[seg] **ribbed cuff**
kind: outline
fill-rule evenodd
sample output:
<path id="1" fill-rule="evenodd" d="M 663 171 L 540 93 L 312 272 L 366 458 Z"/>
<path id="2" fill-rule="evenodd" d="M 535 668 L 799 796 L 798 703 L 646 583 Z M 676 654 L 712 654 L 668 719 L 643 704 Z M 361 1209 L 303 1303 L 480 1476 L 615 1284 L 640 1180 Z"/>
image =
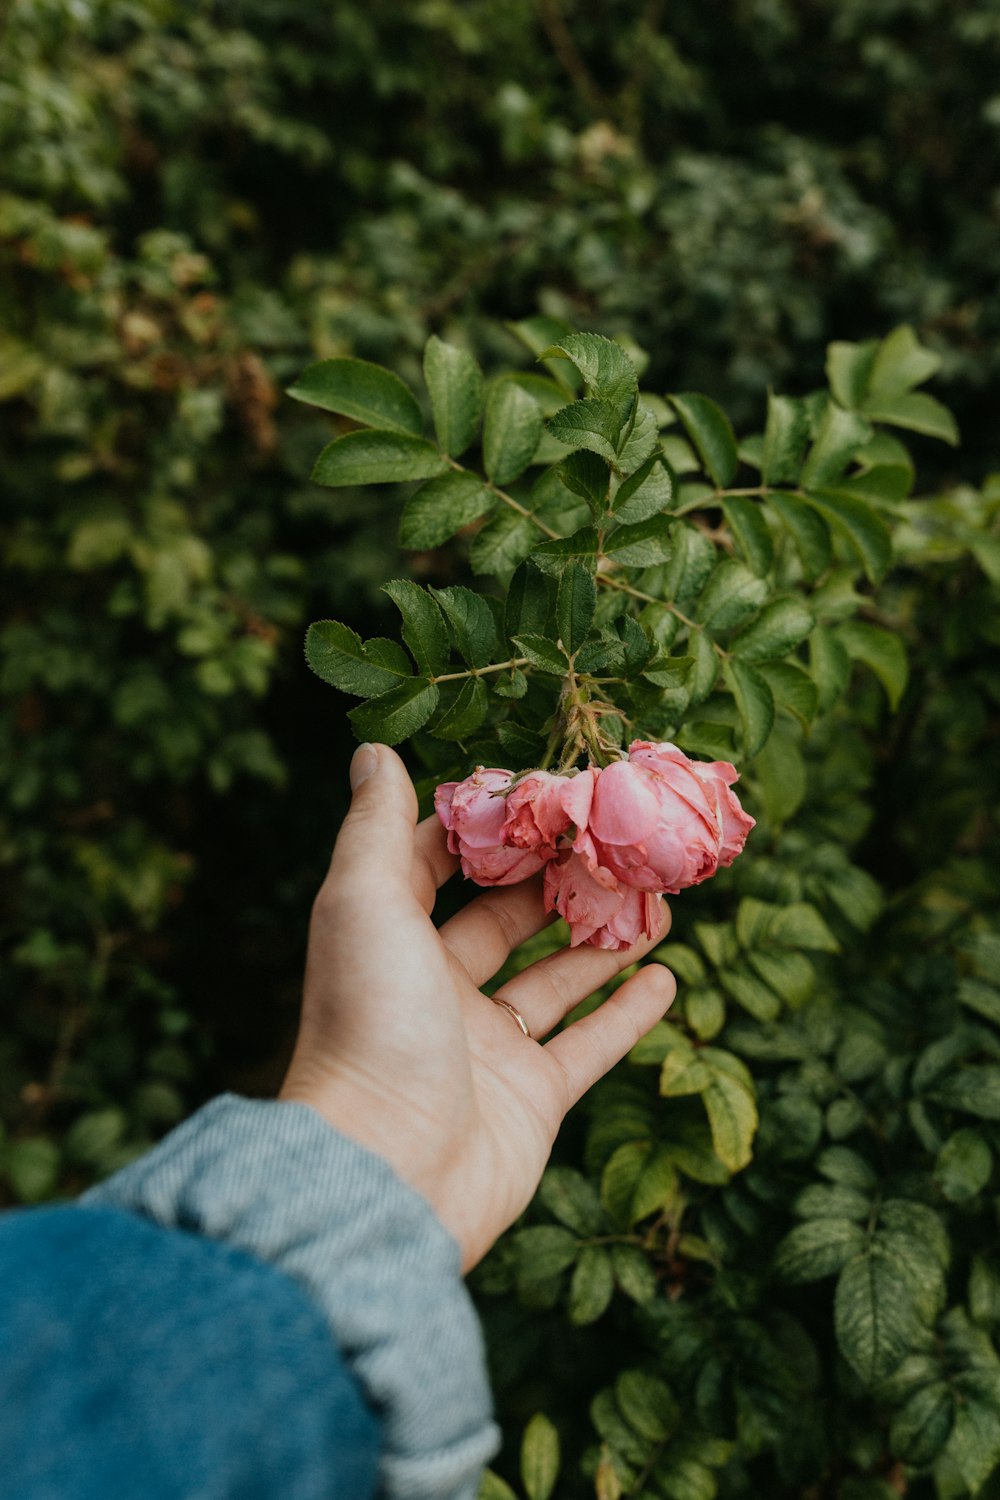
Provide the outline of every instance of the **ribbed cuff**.
<path id="1" fill-rule="evenodd" d="M 302 1285 L 324 1311 L 338 1344 L 383 1420 L 385 1440 L 380 1492 L 393 1500 L 473 1500 L 483 1468 L 500 1444 L 493 1421 L 480 1324 L 461 1277 L 460 1250 L 425 1200 L 397 1177 L 387 1161 L 339 1133 L 307 1105 L 285 1101 L 251 1101 L 226 1094 L 210 1102 L 150 1152 L 83 1196 L 80 1203 L 121 1207 L 139 1213 L 164 1226 L 190 1230 L 230 1244 L 274 1265 Z"/>

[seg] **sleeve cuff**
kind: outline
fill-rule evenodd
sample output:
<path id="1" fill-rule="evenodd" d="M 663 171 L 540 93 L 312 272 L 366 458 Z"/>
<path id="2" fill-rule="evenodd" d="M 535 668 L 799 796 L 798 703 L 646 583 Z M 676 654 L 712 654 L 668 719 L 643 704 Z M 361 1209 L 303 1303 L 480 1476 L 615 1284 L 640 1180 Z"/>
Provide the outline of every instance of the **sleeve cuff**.
<path id="1" fill-rule="evenodd" d="M 83 1196 L 80 1203 L 125 1208 L 165 1226 L 189 1230 L 231 1244 L 276 1266 L 302 1285 L 323 1310 L 335 1338 L 383 1420 L 385 1441 L 380 1492 L 393 1500 L 473 1500 L 483 1468 L 498 1448 L 479 1320 L 461 1277 L 460 1250 L 423 1198 L 397 1177 L 386 1161 L 336 1131 L 309 1106 L 287 1101 L 253 1101 L 226 1094 L 210 1102 L 147 1154 Z"/>

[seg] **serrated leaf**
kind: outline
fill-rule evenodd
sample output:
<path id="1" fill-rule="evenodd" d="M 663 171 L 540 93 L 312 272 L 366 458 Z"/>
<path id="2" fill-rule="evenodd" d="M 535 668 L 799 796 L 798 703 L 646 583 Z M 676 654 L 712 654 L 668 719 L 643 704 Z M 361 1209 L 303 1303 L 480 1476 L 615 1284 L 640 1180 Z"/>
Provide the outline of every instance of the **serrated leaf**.
<path id="1" fill-rule="evenodd" d="M 827 485 L 841 476 L 847 466 L 855 457 L 858 449 L 873 436 L 870 424 L 855 412 L 847 411 L 830 400 L 827 405 L 815 439 L 808 453 L 800 475 L 800 483 L 806 489 Z"/>
<path id="2" fill-rule="evenodd" d="M 614 1278 L 610 1256 L 606 1248 L 601 1246 L 586 1246 L 582 1250 L 575 1266 L 571 1280 L 567 1307 L 569 1322 L 574 1326 L 584 1326 L 595 1322 L 606 1311 L 614 1292 Z"/>
<path id="3" fill-rule="evenodd" d="M 357 634 L 339 622 L 329 620 L 316 622 L 309 627 L 306 638 L 306 658 L 310 667 L 320 678 L 343 691 L 368 698 L 386 691 L 412 675 L 410 664 L 402 648 L 393 642 L 376 639 L 365 645 Z"/>
<path id="4" fill-rule="evenodd" d="M 807 787 L 806 769 L 799 743 L 795 735 L 777 726 L 754 761 L 753 774 L 758 785 L 768 822 L 779 827 L 793 817 L 805 799 Z"/>
<path id="5" fill-rule="evenodd" d="M 660 454 L 654 453 L 621 484 L 612 502 L 612 509 L 617 519 L 622 523 L 631 524 L 644 521 L 669 509 L 673 501 L 674 487 L 671 474 Z"/>
<path id="6" fill-rule="evenodd" d="M 436 738 L 451 741 L 465 740 L 481 726 L 487 717 L 489 707 L 487 690 L 482 680 L 470 677 L 463 683 L 454 699 L 431 727 L 430 732 Z"/>
<path id="7" fill-rule="evenodd" d="M 920 1330 L 909 1285 L 900 1275 L 895 1259 L 885 1254 L 876 1243 L 848 1263 L 841 1272 L 835 1295 L 835 1330 L 840 1351 L 866 1386 L 875 1385 L 890 1375 L 914 1343 Z"/>
<path id="8" fill-rule="evenodd" d="M 551 578 L 530 561 L 526 561 L 517 568 L 510 581 L 504 607 L 504 631 L 507 637 L 512 637 L 520 632 L 545 634 L 550 615 L 554 608 L 555 588 Z"/>
<path id="9" fill-rule="evenodd" d="M 555 642 L 536 634 L 526 633 L 513 637 L 513 644 L 519 655 L 528 659 L 532 666 L 554 675 L 564 676 L 568 669 L 568 662 L 565 654 Z"/>
<path id="10" fill-rule="evenodd" d="M 889 1438 L 891 1452 L 906 1463 L 922 1468 L 930 1466 L 943 1448 L 952 1430 L 954 1409 L 950 1388 L 943 1380 L 937 1380 L 923 1386 L 914 1392 L 894 1413 Z"/>
<path id="11" fill-rule="evenodd" d="M 286 393 L 295 400 L 348 417 L 375 429 L 419 436 L 422 430 L 420 407 L 411 391 L 397 375 L 373 363 L 353 358 L 333 358 L 310 365 Z"/>
<path id="12" fill-rule="evenodd" d="M 827 346 L 826 373 L 833 395 L 841 407 L 850 410 L 859 408 L 864 400 L 878 347 L 876 340 L 869 340 L 862 343 L 834 342 Z"/>
<path id="13" fill-rule="evenodd" d="M 556 1166 L 547 1169 L 538 1188 L 538 1199 L 547 1210 L 563 1224 L 583 1237 L 599 1233 L 606 1224 L 598 1195 L 592 1183 L 579 1172 L 567 1167 Z"/>
<path id="14" fill-rule="evenodd" d="M 735 963 L 718 971 L 718 980 L 726 994 L 757 1020 L 765 1024 L 776 1019 L 781 1010 L 780 1000 L 767 985 L 743 963 Z"/>
<path id="15" fill-rule="evenodd" d="M 794 662 L 760 662 L 757 669 L 771 688 L 777 708 L 785 710 L 796 718 L 804 728 L 808 728 L 819 707 L 817 687 L 807 672 Z"/>
<path id="16" fill-rule="evenodd" d="M 449 471 L 427 482 L 412 494 L 405 503 L 400 522 L 399 541 L 403 547 L 420 550 L 437 547 L 461 530 L 490 511 L 497 503 L 496 497 L 475 473 Z"/>
<path id="17" fill-rule="evenodd" d="M 471 666 L 478 668 L 488 665 L 493 659 L 497 644 L 494 616 L 486 599 L 467 588 L 456 585 L 443 589 L 431 588 L 429 591 L 441 609 L 449 625 L 457 647 L 464 660 Z"/>
<path id="18" fill-rule="evenodd" d="M 816 984 L 816 972 L 809 960 L 803 953 L 794 950 L 755 951 L 748 954 L 748 962 L 769 987 L 791 1008 L 798 1008 L 811 997 Z M 765 747 L 765 756 L 769 747 Z"/>
<path id="19" fill-rule="evenodd" d="M 646 567 L 667 561 L 671 552 L 671 525 L 666 516 L 654 515 L 647 519 L 633 524 L 619 526 L 607 536 L 604 546 L 605 554 L 623 565 L 631 567 Z"/>
<path id="20" fill-rule="evenodd" d="M 536 401 L 513 381 L 501 379 L 492 385 L 486 403 L 483 433 L 483 460 L 487 475 L 494 484 L 504 486 L 516 479 L 531 463 L 543 432 L 544 422 L 541 410 Z"/>
<path id="21" fill-rule="evenodd" d="M 361 430 L 339 437 L 325 447 L 316 460 L 311 476 L 314 482 L 329 487 L 336 487 L 428 479 L 445 472 L 447 465 L 434 445 L 421 438 L 397 432 Z"/>
<path id="22" fill-rule="evenodd" d="M 382 592 L 386 593 L 398 607 L 403 618 L 403 638 L 421 672 L 430 677 L 445 672 L 449 657 L 448 633 L 441 612 L 431 596 L 410 580 L 393 580 L 381 586 Z"/>
<path id="23" fill-rule="evenodd" d="M 700 593 L 716 566 L 717 552 L 715 545 L 697 528 L 687 522 L 679 522 L 674 527 L 671 538 L 672 556 L 662 571 L 662 580 L 657 590 L 660 596 L 683 608 Z"/>
<path id="24" fill-rule="evenodd" d="M 892 556 L 891 538 L 885 523 L 869 504 L 848 491 L 835 488 L 814 488 L 809 491 L 806 498 L 828 523 L 846 539 L 858 557 L 870 581 L 877 583 L 888 569 Z"/>
<path id="25" fill-rule="evenodd" d="M 792 539 L 801 560 L 804 574 L 808 580 L 816 580 L 830 565 L 833 554 L 829 529 L 824 519 L 801 497 L 772 491 L 766 502 L 775 512 Z"/>
<path id="26" fill-rule="evenodd" d="M 646 1255 L 640 1247 L 633 1245 L 617 1244 L 611 1246 L 612 1266 L 617 1284 L 624 1294 L 641 1306 L 655 1299 L 658 1289 L 658 1281 Z"/>
<path id="27" fill-rule="evenodd" d="M 849 1262 L 864 1250 L 865 1233 L 858 1224 L 846 1219 L 826 1219 L 810 1220 L 793 1228 L 779 1244 L 775 1258 L 775 1270 L 784 1280 L 794 1283 L 805 1283 L 839 1273 Z"/>
<path id="28" fill-rule="evenodd" d="M 544 1414 L 538 1413 L 527 1424 L 522 1441 L 520 1460 L 521 1480 L 528 1500 L 549 1500 L 558 1477 L 560 1462 L 560 1447 L 558 1433 L 554 1425 Z"/>
<path id="29" fill-rule="evenodd" d="M 741 562 L 733 558 L 723 558 L 717 564 L 697 603 L 696 617 L 715 631 L 725 631 L 733 628 L 762 605 L 770 592 L 766 581 L 756 576 Z"/>
<path id="30" fill-rule="evenodd" d="M 837 629 L 836 638 L 850 658 L 861 661 L 875 673 L 884 688 L 891 708 L 897 709 L 908 679 L 908 666 L 905 648 L 899 636 L 884 629 L 861 621 L 847 621 Z"/>
<path id="31" fill-rule="evenodd" d="M 812 615 L 801 600 L 795 596 L 777 599 L 765 606 L 753 621 L 733 638 L 730 649 L 738 659 L 752 664 L 773 660 L 784 656 L 809 635 L 814 623 Z"/>
<path id="32" fill-rule="evenodd" d="M 867 1223 L 872 1209 L 872 1197 L 870 1192 L 863 1192 L 842 1184 L 813 1183 L 804 1188 L 797 1196 L 792 1206 L 797 1216 L 807 1219 L 840 1220 L 850 1220 L 862 1225 Z"/>
<path id="33" fill-rule="evenodd" d="M 730 485 L 737 471 L 739 462 L 736 442 L 729 420 L 719 407 L 707 397 L 694 393 L 682 393 L 668 397 L 698 453 L 706 470 L 719 488 L 725 488 Z"/>
<path id="34" fill-rule="evenodd" d="M 394 745 L 411 736 L 424 726 L 436 708 L 439 698 L 439 691 L 436 685 L 421 678 L 413 678 L 388 692 L 373 698 L 349 711 L 348 716 L 359 740 Z"/>
<path id="35" fill-rule="evenodd" d="M 959 431 L 953 414 L 937 399 L 925 393 L 914 392 L 892 396 L 871 396 L 865 404 L 864 410 L 867 416 L 874 420 L 939 439 L 953 446 L 959 443 Z"/>
<path id="36" fill-rule="evenodd" d="M 592 574 L 579 564 L 574 563 L 564 569 L 559 581 L 557 599 L 557 625 L 559 637 L 566 651 L 572 654 L 576 652 L 586 639 L 593 621 L 596 604 L 596 588 Z"/>
<path id="37" fill-rule="evenodd" d="M 514 769 L 538 765 L 543 750 L 544 742 L 542 737 L 513 722 L 507 721 L 499 724 L 495 730 L 501 745 L 507 754 L 507 759 Z"/>
<path id="38" fill-rule="evenodd" d="M 586 500 L 595 514 L 605 510 L 610 486 L 610 470 L 607 462 L 590 450 L 581 448 L 570 453 L 559 465 L 559 474 L 566 487 Z"/>
<path id="39" fill-rule="evenodd" d="M 540 535 L 539 529 L 530 518 L 504 505 L 489 519 L 472 541 L 470 552 L 470 565 L 477 574 L 503 574 L 512 570 L 530 554 Z"/>
<path id="40" fill-rule="evenodd" d="M 637 377 L 635 368 L 622 347 L 614 341 L 599 335 L 584 333 L 562 338 L 539 353 L 541 359 L 565 358 L 571 361 L 583 378 L 588 394 L 608 402 L 615 409 L 621 423 L 629 418 L 636 399 Z"/>
<path id="41" fill-rule="evenodd" d="M 769 393 L 767 416 L 761 463 L 762 483 L 766 486 L 792 484 L 796 482 L 808 433 L 808 422 L 804 404 L 797 399 Z"/>
<path id="42" fill-rule="evenodd" d="M 585 449 L 597 455 L 618 470 L 618 445 L 622 423 L 614 407 L 608 402 L 596 399 L 585 399 L 567 405 L 549 419 L 547 432 L 561 443 L 573 449 Z"/>
<path id="43" fill-rule="evenodd" d="M 430 394 L 436 433 L 442 451 L 457 458 L 471 445 L 477 433 L 482 409 L 482 374 L 474 357 L 465 350 L 446 343 L 433 334 L 425 346 L 423 365 L 425 380 Z"/>
<path id="44" fill-rule="evenodd" d="M 556 1275 L 574 1262 L 579 1248 L 576 1236 L 565 1227 L 544 1225 L 517 1230 L 512 1237 L 512 1241 L 520 1279 L 525 1281 L 543 1279 Z"/>
<path id="45" fill-rule="evenodd" d="M 768 572 L 773 561 L 773 542 L 760 504 L 744 497 L 725 497 L 721 502 L 722 509 L 737 544 L 747 563 L 755 574 L 762 576 Z"/>
<path id="46" fill-rule="evenodd" d="M 780 907 L 770 925 L 769 940 L 776 945 L 820 951 L 835 952 L 839 950 L 839 944 L 816 908 L 808 903 L 798 902 Z"/>
<path id="47" fill-rule="evenodd" d="M 900 325 L 878 344 L 868 383 L 868 395 L 895 394 L 909 390 L 931 378 L 940 369 L 941 357 L 920 344 L 912 327 L 908 325 Z"/>
<path id="48" fill-rule="evenodd" d="M 730 1173 L 740 1171 L 751 1160 L 753 1142 L 758 1122 L 757 1108 L 752 1088 L 739 1079 L 716 1069 L 709 1085 L 701 1094 L 708 1117 L 715 1154 Z"/>
<path id="49" fill-rule="evenodd" d="M 592 572 L 597 568 L 597 531 L 591 526 L 586 526 L 567 537 L 556 538 L 536 546 L 532 553 L 532 560 L 537 567 L 550 574 L 557 575 L 566 567 L 578 562 Z"/>
<path id="50" fill-rule="evenodd" d="M 689 638 L 689 651 L 694 663 L 686 679 L 691 703 L 696 704 L 703 702 L 715 685 L 719 669 L 719 658 L 714 648 L 711 638 L 703 631 L 692 631 Z"/>
<path id="51" fill-rule="evenodd" d="M 636 408 L 631 422 L 624 430 L 618 444 L 617 468 L 620 474 L 630 476 L 640 468 L 653 454 L 657 446 L 658 430 L 656 419 L 646 406 L 640 403 Z"/>
<path id="52" fill-rule="evenodd" d="M 851 661 L 844 647 L 829 630 L 818 626 L 812 632 L 809 643 L 810 659 L 810 673 L 817 687 L 818 705 L 821 710 L 827 710 L 840 698 L 850 679 L 851 671 Z"/>
<path id="53" fill-rule="evenodd" d="M 747 759 L 752 759 L 764 746 L 774 725 L 775 710 L 773 695 L 767 682 L 755 668 L 737 660 L 726 660 L 723 665 L 723 674 L 736 702 L 743 730 L 744 752 Z"/>

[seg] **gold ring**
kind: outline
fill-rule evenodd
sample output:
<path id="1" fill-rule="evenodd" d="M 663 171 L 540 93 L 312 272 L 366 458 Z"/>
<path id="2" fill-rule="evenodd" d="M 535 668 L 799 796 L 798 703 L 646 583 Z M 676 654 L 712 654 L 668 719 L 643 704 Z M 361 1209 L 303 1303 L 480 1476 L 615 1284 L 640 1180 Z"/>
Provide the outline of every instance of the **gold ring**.
<path id="1" fill-rule="evenodd" d="M 528 1027 L 522 1015 L 512 1004 L 501 998 L 495 997 L 491 997 L 494 1004 L 503 1007 L 514 1019 L 524 1036 L 531 1040 L 531 1035 Z"/>

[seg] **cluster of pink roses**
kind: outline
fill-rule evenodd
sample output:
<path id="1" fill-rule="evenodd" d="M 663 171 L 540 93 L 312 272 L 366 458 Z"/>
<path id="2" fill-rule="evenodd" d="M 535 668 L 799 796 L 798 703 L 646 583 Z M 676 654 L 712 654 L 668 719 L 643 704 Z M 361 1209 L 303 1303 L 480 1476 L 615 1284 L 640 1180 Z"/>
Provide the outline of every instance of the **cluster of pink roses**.
<path id="1" fill-rule="evenodd" d="M 464 875 L 485 886 L 514 884 L 544 870 L 545 909 L 558 911 L 570 925 L 572 946 L 582 943 L 620 951 L 659 930 L 659 897 L 699 883 L 736 859 L 755 821 L 745 813 L 730 786 L 739 778 L 732 764 L 694 762 L 671 743 L 632 742 L 625 760 L 564 776 L 538 770 L 516 780 L 509 770 L 480 768 L 463 781 L 442 784 L 435 792 L 436 811 L 448 832 L 448 849 L 460 855 Z"/>

